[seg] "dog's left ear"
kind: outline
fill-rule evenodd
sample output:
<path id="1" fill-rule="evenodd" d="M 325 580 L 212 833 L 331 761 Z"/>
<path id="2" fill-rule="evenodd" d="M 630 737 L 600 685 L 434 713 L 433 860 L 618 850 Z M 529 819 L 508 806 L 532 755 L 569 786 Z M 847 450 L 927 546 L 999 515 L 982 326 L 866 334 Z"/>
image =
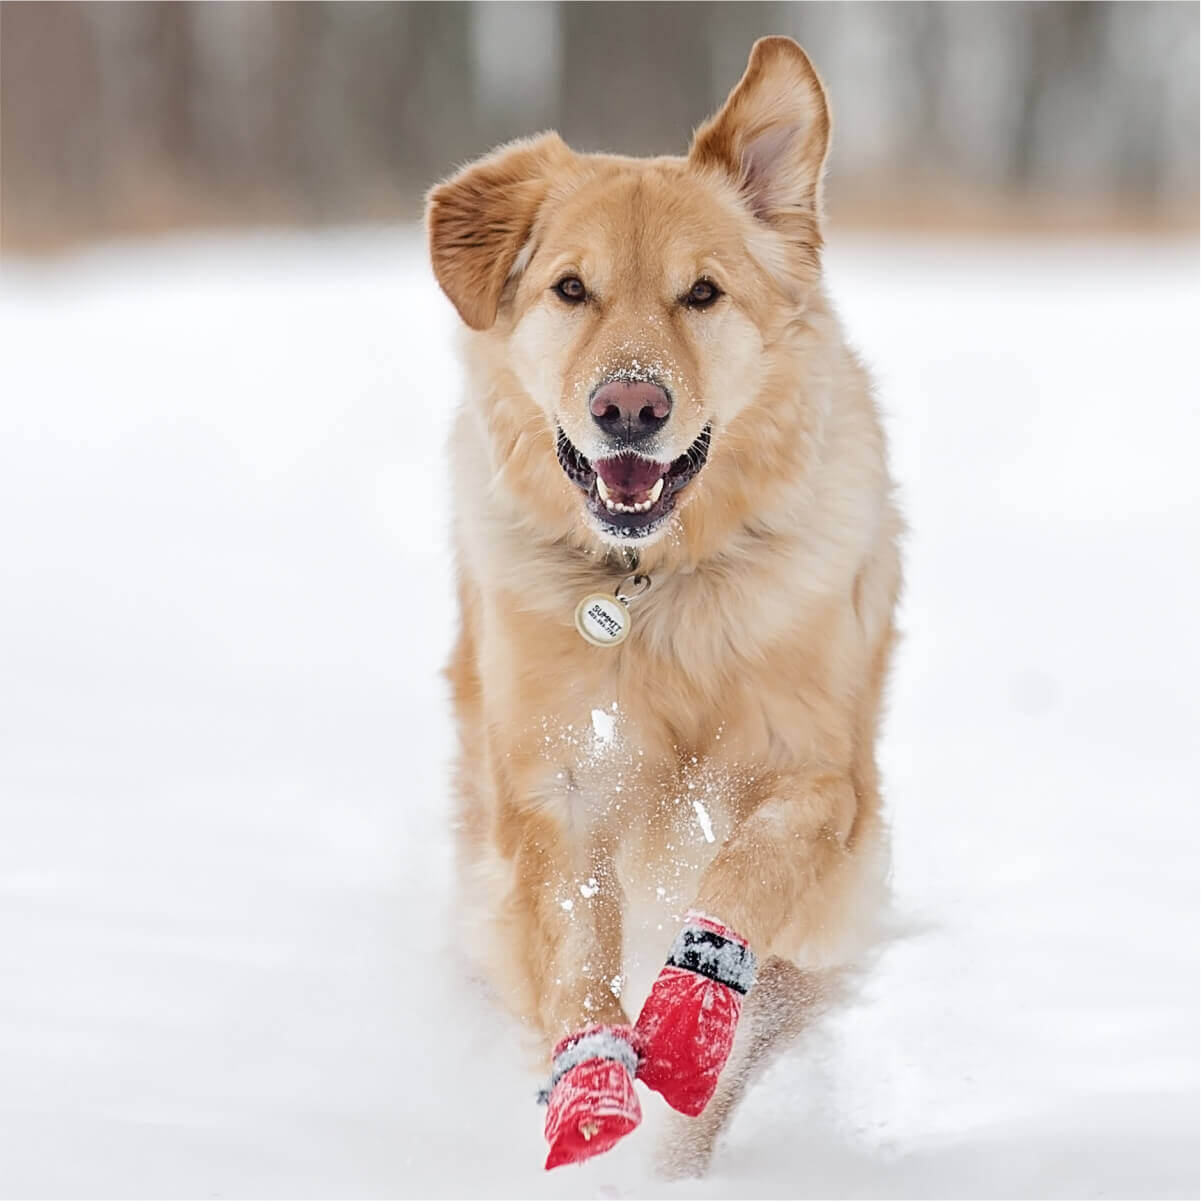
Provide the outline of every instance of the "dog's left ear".
<path id="1" fill-rule="evenodd" d="M 488 328 L 495 322 L 504 290 L 521 251 L 531 233 L 537 213 L 547 190 L 552 167 L 571 157 L 571 151 L 554 132 L 509 143 L 433 188 L 428 196 L 426 218 L 430 254 L 436 278 L 466 324 L 477 331 Z"/>
<path id="2" fill-rule="evenodd" d="M 789 37 L 764 37 L 754 44 L 746 71 L 720 110 L 696 131 L 688 159 L 696 166 L 718 168 L 734 179 L 755 215 L 814 252 L 821 244 L 821 179 L 829 144 L 830 122 L 824 86 L 802 48 Z"/>

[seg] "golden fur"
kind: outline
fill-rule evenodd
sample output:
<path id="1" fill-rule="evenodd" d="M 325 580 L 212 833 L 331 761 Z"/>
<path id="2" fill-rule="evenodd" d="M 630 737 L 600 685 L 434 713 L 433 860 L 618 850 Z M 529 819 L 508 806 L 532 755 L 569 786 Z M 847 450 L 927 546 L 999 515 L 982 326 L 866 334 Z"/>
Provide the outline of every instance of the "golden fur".
<path id="1" fill-rule="evenodd" d="M 627 1022 L 643 1001 L 630 976 L 657 969 L 687 908 L 710 912 L 747 937 L 764 964 L 786 959 L 810 968 L 839 962 L 866 921 L 881 872 L 882 834 L 874 746 L 899 584 L 898 532 L 880 424 L 866 373 L 846 344 L 820 284 L 821 178 L 830 130 L 824 89 L 803 51 L 786 37 L 757 42 L 746 73 L 719 113 L 696 132 L 689 156 L 642 159 L 573 153 L 554 133 L 507 145 L 432 190 L 427 221 L 434 272 L 464 320 L 467 387 L 451 440 L 461 632 L 449 668 L 460 741 L 457 780 L 467 935 L 513 1008 L 551 1041 L 596 1021 Z M 556 423 L 589 459 L 604 450 L 586 404 L 592 387 L 611 372 L 650 369 L 675 395 L 663 459 L 683 454 L 708 422 L 714 431 L 708 463 L 684 490 L 665 530 L 636 544 L 651 590 L 631 606 L 632 633 L 620 648 L 593 648 L 573 628 L 575 603 L 588 592 L 610 592 L 628 569 L 617 546 L 596 528 L 555 457 Z M 712 309 L 694 312 L 676 301 L 701 276 L 726 293 Z M 569 307 L 551 289 L 566 272 L 585 280 L 596 302 Z"/>

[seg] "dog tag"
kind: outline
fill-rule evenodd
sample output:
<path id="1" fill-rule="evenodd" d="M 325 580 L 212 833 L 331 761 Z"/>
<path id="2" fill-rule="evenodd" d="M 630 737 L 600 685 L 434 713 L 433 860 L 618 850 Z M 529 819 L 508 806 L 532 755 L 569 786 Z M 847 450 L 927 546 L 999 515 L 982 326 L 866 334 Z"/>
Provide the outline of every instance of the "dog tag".
<path id="1" fill-rule="evenodd" d="M 629 610 L 630 601 L 644 594 L 651 586 L 650 576 L 635 573 L 617 584 L 614 594 L 594 593 L 584 597 L 577 606 L 575 613 L 575 624 L 580 635 L 593 646 L 607 647 L 619 645 L 628 636 L 631 620 Z"/>
<path id="2" fill-rule="evenodd" d="M 608 647 L 619 645 L 629 634 L 630 616 L 626 603 L 613 595 L 595 593 L 584 597 L 577 606 L 575 613 L 575 623 L 578 631 L 585 640 L 595 646 Z"/>

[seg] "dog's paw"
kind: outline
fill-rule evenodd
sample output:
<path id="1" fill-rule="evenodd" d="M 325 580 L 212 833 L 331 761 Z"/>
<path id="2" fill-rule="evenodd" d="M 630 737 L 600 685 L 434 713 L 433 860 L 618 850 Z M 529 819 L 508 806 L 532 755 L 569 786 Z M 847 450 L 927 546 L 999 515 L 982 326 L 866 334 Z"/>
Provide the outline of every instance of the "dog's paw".
<path id="1" fill-rule="evenodd" d="M 633 1084 L 637 1063 L 632 1029 L 627 1026 L 596 1026 L 563 1040 L 553 1051 L 551 1081 L 542 1096 L 547 1105 L 545 1129 L 549 1150 L 545 1166 L 547 1170 L 564 1164 L 579 1162 L 603 1153 L 640 1124 L 642 1115 Z"/>
<path id="2" fill-rule="evenodd" d="M 721 923 L 701 915 L 691 914 L 676 939 L 667 963 L 656 980 L 635 1026 L 641 1060 L 637 1077 L 664 1097 L 669 1106 L 692 1117 L 702 1113 L 716 1089 L 720 1073 L 729 1057 L 741 1012 L 742 998 L 754 982 L 755 958 L 745 941 Z"/>

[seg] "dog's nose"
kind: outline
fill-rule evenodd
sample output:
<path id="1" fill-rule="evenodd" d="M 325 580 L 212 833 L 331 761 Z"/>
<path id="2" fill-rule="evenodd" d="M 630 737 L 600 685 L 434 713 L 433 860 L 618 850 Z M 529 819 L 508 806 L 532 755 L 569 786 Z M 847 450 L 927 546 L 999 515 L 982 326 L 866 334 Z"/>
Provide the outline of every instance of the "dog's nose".
<path id="1" fill-rule="evenodd" d="M 614 439 L 636 444 L 650 437 L 666 423 L 672 407 L 671 398 L 665 389 L 653 383 L 615 380 L 602 385 L 593 393 L 590 403 L 590 410 L 594 420 L 605 433 Z"/>

